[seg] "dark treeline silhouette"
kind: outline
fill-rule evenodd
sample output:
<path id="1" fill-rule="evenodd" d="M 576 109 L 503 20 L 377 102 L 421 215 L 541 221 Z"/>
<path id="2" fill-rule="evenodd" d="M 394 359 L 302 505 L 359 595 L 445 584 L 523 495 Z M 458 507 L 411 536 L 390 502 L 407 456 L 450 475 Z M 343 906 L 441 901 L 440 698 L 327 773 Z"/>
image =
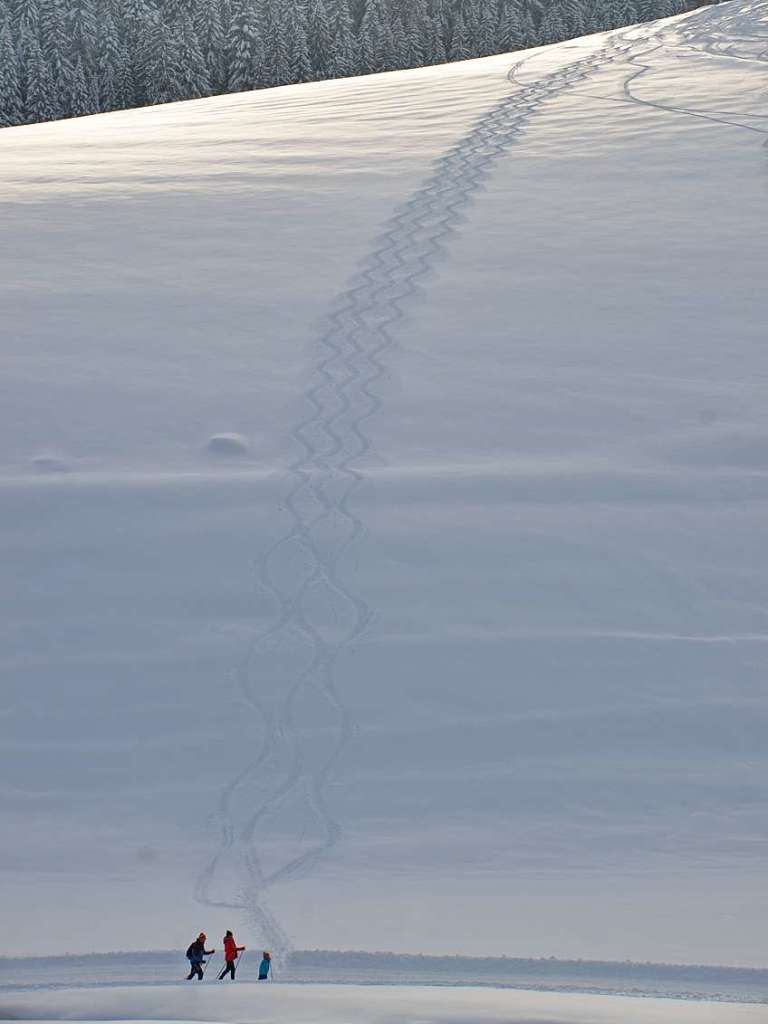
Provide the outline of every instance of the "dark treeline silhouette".
<path id="1" fill-rule="evenodd" d="M 676 14 L 696 6 L 696 0 L 0 0 L 0 126 L 24 124 L 250 89 L 429 65 L 505 52 Z"/>

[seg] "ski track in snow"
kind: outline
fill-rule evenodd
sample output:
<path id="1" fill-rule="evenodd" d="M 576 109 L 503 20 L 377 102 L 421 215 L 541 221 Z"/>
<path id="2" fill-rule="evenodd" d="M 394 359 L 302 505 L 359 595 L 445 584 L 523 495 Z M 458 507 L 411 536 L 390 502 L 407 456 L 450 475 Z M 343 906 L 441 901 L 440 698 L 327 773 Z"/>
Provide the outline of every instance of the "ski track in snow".
<path id="1" fill-rule="evenodd" d="M 393 216 L 351 285 L 335 302 L 318 345 L 321 354 L 304 397 L 310 411 L 290 434 L 300 453 L 290 468 L 290 486 L 281 504 L 291 520 L 283 536 L 259 557 L 257 567 L 258 584 L 277 610 L 273 625 L 254 636 L 238 673 L 243 702 L 257 718 L 262 734 L 260 751 L 221 792 L 216 813 L 220 834 L 219 850 L 197 879 L 196 896 L 202 904 L 242 910 L 277 954 L 290 950 L 290 940 L 265 902 L 270 886 L 308 869 L 338 842 L 341 831 L 326 803 L 325 790 L 355 729 L 337 689 L 334 671 L 341 656 L 361 638 L 371 620 L 370 607 L 345 584 L 340 571 L 342 559 L 364 529 L 350 502 L 363 477 L 355 464 L 373 451 L 364 424 L 382 408 L 374 388 L 386 372 L 381 358 L 393 344 L 392 330 L 404 316 L 404 306 L 443 253 L 443 247 L 461 223 L 462 215 L 500 157 L 518 140 L 543 104 L 570 89 L 610 63 L 625 60 L 632 70 L 624 82 L 625 101 L 718 121 L 718 116 L 646 101 L 633 94 L 631 84 L 654 70 L 641 60 L 668 44 L 741 60 L 765 59 L 719 49 L 710 25 L 724 24 L 730 46 L 741 20 L 716 7 L 675 22 L 613 32 L 599 50 L 527 84 L 520 83 L 518 70 L 542 52 L 538 51 L 515 64 L 507 76 L 516 89 L 480 118 L 464 137 L 435 162 L 431 177 Z M 304 820 L 298 851 L 267 870 L 256 848 L 269 837 L 270 818 L 291 802 L 298 802 Z M 333 720 L 332 737 L 322 758 L 313 757 L 294 721 L 302 696 L 319 697 Z M 284 657 L 287 651 L 302 662 L 281 692 L 265 665 L 271 657 Z M 216 898 L 224 869 L 242 888 L 225 899 Z M 332 608 L 336 620 L 329 625 L 317 607 Z M 269 790 L 265 798 L 254 796 L 259 787 Z M 241 865 L 236 876 L 232 857 Z"/>
<path id="2" fill-rule="evenodd" d="M 711 109 L 693 109 L 665 104 L 638 96 L 631 86 L 642 77 L 649 77 L 656 70 L 653 64 L 643 64 L 642 60 L 672 44 L 678 50 L 688 50 L 696 55 L 760 64 L 768 62 L 768 34 L 760 36 L 739 33 L 754 24 L 753 12 L 763 12 L 760 19 L 765 21 L 768 31 L 768 3 L 762 0 L 745 10 L 733 11 L 719 6 L 707 9 L 696 16 L 688 17 L 681 23 L 668 25 L 669 38 L 661 31 L 661 39 L 652 47 L 628 58 L 628 63 L 636 68 L 623 82 L 623 99 L 581 92 L 577 94 L 597 100 L 641 105 L 665 112 L 697 118 L 730 127 L 740 128 L 767 137 L 767 130 L 743 121 L 764 120 L 768 114 Z M 755 54 L 734 51 L 736 44 L 756 45 L 760 47 Z M 720 28 L 719 32 L 712 30 L 712 24 Z M 732 117 L 743 119 L 736 121 L 726 119 Z M 709 31 L 702 31 L 702 26 Z"/>

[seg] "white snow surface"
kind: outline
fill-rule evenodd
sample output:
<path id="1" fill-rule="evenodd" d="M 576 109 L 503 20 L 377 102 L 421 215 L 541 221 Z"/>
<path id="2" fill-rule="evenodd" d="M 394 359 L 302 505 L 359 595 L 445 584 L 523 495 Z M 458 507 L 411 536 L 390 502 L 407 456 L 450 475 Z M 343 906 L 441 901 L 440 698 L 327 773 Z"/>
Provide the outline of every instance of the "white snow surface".
<path id="1" fill-rule="evenodd" d="M 2 696 L 0 702 L 2 954 L 186 946 L 202 925 L 215 940 L 230 926 L 249 944 L 697 962 L 763 965 L 768 896 L 768 699 L 768 453 L 766 256 L 768 3 L 731 1 L 681 18 L 463 64 L 216 98 L 0 131 L 3 341 L 0 422 Z M 601 1020 L 530 1002 L 519 1020 Z M 394 1021 L 412 995 L 376 996 Z M 705 1009 L 675 1007 L 675 1021 L 716 1019 Z M 621 1018 L 657 1020 L 646 1002 Z"/>
<path id="2" fill-rule="evenodd" d="M 12 1019 L 105 1021 L 109 1020 L 202 1021 L 231 1022 L 235 1024 L 361 1024 L 486 1024 L 699 1024 L 763 1024 L 765 1007 L 724 1003 L 682 1003 L 671 1000 L 458 988 L 442 990 L 426 987 L 395 987 L 238 984 L 234 991 L 224 985 L 199 989 L 131 988 L 30 994 L 3 1000 L 0 1011 Z"/>

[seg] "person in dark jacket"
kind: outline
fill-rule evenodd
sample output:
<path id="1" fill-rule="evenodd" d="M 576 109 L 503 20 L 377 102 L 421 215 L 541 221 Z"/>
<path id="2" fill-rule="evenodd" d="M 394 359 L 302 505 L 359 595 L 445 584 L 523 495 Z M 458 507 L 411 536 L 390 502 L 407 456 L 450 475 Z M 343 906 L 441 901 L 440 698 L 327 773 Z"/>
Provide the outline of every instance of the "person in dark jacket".
<path id="1" fill-rule="evenodd" d="M 263 954 L 263 958 L 260 964 L 259 971 L 259 981 L 267 980 L 270 972 L 271 962 L 271 954 L 266 951 Z"/>
<path id="2" fill-rule="evenodd" d="M 206 936 L 202 931 L 197 938 L 188 948 L 186 955 L 190 963 L 190 972 L 186 980 L 192 980 L 196 975 L 199 980 L 203 980 L 203 972 L 202 967 L 205 962 L 205 956 L 212 955 L 215 953 L 215 949 L 209 950 L 205 950 Z"/>
<path id="3" fill-rule="evenodd" d="M 225 961 L 225 966 L 218 977 L 218 980 L 222 980 L 229 971 L 231 980 L 235 980 L 236 963 L 239 953 L 245 950 L 245 946 L 237 946 L 231 930 L 228 930 L 223 940 Z"/>

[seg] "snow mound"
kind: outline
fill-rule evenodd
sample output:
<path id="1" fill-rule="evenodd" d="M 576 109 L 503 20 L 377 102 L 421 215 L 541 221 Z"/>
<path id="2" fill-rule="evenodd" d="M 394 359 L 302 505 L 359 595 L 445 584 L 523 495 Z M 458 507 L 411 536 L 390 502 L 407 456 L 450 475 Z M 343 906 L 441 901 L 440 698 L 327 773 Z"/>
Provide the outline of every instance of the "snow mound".
<path id="1" fill-rule="evenodd" d="M 207 451 L 214 456 L 222 456 L 226 457 L 247 455 L 250 450 L 250 445 L 248 439 L 242 435 L 237 433 L 219 433 L 211 436 L 207 443 Z"/>
<path id="2" fill-rule="evenodd" d="M 42 473 L 59 473 L 68 472 L 71 467 L 67 461 L 59 456 L 48 453 L 42 453 L 32 457 L 31 464 L 36 471 Z"/>

